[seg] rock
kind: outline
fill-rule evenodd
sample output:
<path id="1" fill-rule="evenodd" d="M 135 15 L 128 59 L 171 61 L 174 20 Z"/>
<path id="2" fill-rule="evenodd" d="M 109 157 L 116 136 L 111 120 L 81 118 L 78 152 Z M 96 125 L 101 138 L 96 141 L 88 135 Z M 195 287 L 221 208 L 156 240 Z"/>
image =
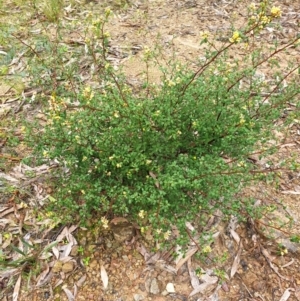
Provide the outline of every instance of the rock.
<path id="1" fill-rule="evenodd" d="M 289 252 L 294 253 L 298 253 L 299 255 L 300 251 L 300 244 L 295 242 L 291 242 L 290 239 L 285 238 L 281 238 L 277 240 L 278 244 L 280 244 L 286 248 Z"/>
<path id="2" fill-rule="evenodd" d="M 114 237 L 116 241 L 121 242 L 129 241 L 133 238 L 134 234 L 134 230 L 135 232 L 133 225 L 127 219 L 120 217 L 118 217 L 111 220 L 110 225 L 110 227 L 113 233 Z"/>
<path id="3" fill-rule="evenodd" d="M 155 278 L 153 278 L 151 282 L 150 289 L 150 293 L 155 294 L 159 294 L 160 292 L 159 284 L 157 279 Z"/>
<path id="4" fill-rule="evenodd" d="M 97 260 L 93 259 L 95 260 L 93 260 L 89 263 L 89 267 L 92 269 L 98 268 L 97 267 L 98 263 Z"/>
<path id="5" fill-rule="evenodd" d="M 67 273 L 73 271 L 74 267 L 74 263 L 71 261 L 67 262 L 62 265 L 62 272 Z"/>
<path id="6" fill-rule="evenodd" d="M 162 296 L 166 296 L 170 293 L 169 292 L 165 290 L 164 291 L 163 290 L 161 294 Z"/>
<path id="7" fill-rule="evenodd" d="M 57 273 L 61 271 L 62 269 L 63 263 L 60 261 L 56 261 L 52 269 L 53 274 L 54 273 Z"/>
<path id="8" fill-rule="evenodd" d="M 166 286 L 166 291 L 169 293 L 175 293 L 175 291 L 174 284 L 172 283 L 168 283 Z"/>
<path id="9" fill-rule="evenodd" d="M 140 301 L 144 299 L 144 296 L 139 294 L 135 294 L 133 295 L 134 301 Z"/>

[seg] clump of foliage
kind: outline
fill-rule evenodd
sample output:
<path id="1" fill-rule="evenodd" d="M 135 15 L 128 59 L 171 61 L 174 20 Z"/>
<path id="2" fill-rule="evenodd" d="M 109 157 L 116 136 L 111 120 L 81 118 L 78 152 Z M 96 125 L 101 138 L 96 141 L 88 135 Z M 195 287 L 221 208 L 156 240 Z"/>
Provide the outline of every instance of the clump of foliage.
<path id="1" fill-rule="evenodd" d="M 176 62 L 171 63 L 170 68 L 164 70 L 161 85 L 155 85 L 146 80 L 141 93 L 133 93 L 124 75 L 107 60 L 109 34 L 103 29 L 111 11 L 106 10 L 105 17 L 93 22 L 93 38 L 86 39 L 85 52 L 92 57 L 97 73 L 97 80 L 101 87 L 94 90 L 92 86 L 72 87 L 72 93 L 64 93 L 62 88 L 53 89 L 46 111 L 48 120 L 44 129 L 36 136 L 31 136 L 36 152 L 46 161 L 55 159 L 60 162 L 60 168 L 54 171 L 60 178 L 53 207 L 65 217 L 71 219 L 78 214 L 84 223 L 93 213 L 127 215 L 138 218 L 145 218 L 157 228 L 157 234 L 164 233 L 174 224 L 183 231 L 186 222 L 198 219 L 219 209 L 226 216 L 234 215 L 241 216 L 241 210 L 253 210 L 251 204 L 235 197 L 236 193 L 251 180 L 276 171 L 281 167 L 271 167 L 261 170 L 248 159 L 250 154 L 257 151 L 263 154 L 273 151 L 268 142 L 272 137 L 274 122 L 280 118 L 291 102 L 299 96 L 298 76 L 294 74 L 300 66 L 289 66 L 281 69 L 276 56 L 292 45 L 297 48 L 299 39 L 292 40 L 286 45 L 267 50 L 251 48 L 251 39 L 273 21 L 280 16 L 280 9 L 276 7 L 270 8 L 264 0 L 257 8 L 253 7 L 249 9 L 249 21 L 245 29 L 233 30 L 228 42 L 218 49 L 205 33 L 202 42 L 208 45 L 205 61 L 199 62 L 199 69 L 195 72 Z M 266 64 L 274 67 L 273 78 L 267 83 L 259 74 L 259 68 Z M 250 49 L 243 58 L 232 58 L 228 55 L 242 45 Z M 144 50 L 144 60 L 148 65 L 154 54 L 149 48 Z M 295 109 L 285 119 L 286 125 L 297 117 Z"/>

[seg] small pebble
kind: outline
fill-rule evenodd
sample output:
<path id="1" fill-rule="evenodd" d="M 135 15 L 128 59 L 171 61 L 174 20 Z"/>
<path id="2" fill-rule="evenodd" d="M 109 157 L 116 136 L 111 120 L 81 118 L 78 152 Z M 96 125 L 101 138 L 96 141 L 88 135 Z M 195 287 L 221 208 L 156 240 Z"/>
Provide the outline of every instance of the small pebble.
<path id="1" fill-rule="evenodd" d="M 166 286 L 166 291 L 169 293 L 175 293 L 175 291 L 174 284 L 172 283 L 168 283 Z"/>

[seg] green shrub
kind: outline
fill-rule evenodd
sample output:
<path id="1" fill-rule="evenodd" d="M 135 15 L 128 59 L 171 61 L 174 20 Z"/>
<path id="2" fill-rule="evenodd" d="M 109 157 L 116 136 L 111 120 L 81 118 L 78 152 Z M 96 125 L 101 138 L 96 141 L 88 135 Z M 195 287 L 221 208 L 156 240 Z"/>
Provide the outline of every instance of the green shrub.
<path id="1" fill-rule="evenodd" d="M 201 216 L 206 216 L 220 209 L 227 218 L 232 214 L 240 216 L 243 210 L 253 210 L 251 204 L 235 196 L 247 184 L 263 175 L 275 172 L 281 168 L 274 166 L 261 170 L 247 158 L 255 151 L 265 155 L 274 151 L 268 142 L 272 137 L 274 122 L 283 115 L 288 105 L 300 95 L 295 66 L 284 68 L 279 72 L 276 66 L 276 55 L 286 49 L 288 45 L 268 50 L 268 55 L 263 54 L 263 50 L 253 50 L 242 60 L 228 56 L 243 42 L 247 42 L 250 35 L 263 29 L 267 23 L 263 17 L 268 17 L 270 22 L 280 15 L 277 9 L 270 13 L 264 1 L 256 13 L 256 21 L 252 18 L 244 30 L 234 31 L 227 45 L 216 51 L 206 34 L 202 40 L 209 45 L 204 63 L 199 62 L 199 69 L 195 72 L 176 62 L 163 72 L 161 86 L 145 82 L 143 90 L 136 94 L 132 93 L 124 75 L 113 68 L 106 58 L 109 37 L 103 29 L 110 11 L 106 11 L 106 18 L 94 23 L 94 29 L 102 43 L 102 47 L 95 47 L 92 40 L 87 41 L 88 52 L 97 64 L 97 79 L 102 88 L 76 87 L 81 91 L 74 97 L 53 91 L 46 112 L 49 121 L 41 133 L 30 137 L 38 154 L 46 160 L 55 159 L 60 162 L 60 168 L 54 172 L 60 177 L 53 206 L 63 217 L 71 219 L 79 214 L 81 222 L 86 222 L 94 213 L 124 215 L 139 219 L 144 218 L 157 229 L 157 234 L 165 232 L 174 224 L 183 232 L 186 221 L 201 221 Z M 259 68 L 267 63 L 275 70 L 267 83 L 259 74 Z M 143 56 L 147 63 L 152 60 L 153 53 L 147 48 Z M 295 109 L 285 119 L 286 125 L 297 117 Z M 283 85 L 288 76 L 291 78 L 287 85 Z M 288 44 L 296 46 L 296 39 Z"/>

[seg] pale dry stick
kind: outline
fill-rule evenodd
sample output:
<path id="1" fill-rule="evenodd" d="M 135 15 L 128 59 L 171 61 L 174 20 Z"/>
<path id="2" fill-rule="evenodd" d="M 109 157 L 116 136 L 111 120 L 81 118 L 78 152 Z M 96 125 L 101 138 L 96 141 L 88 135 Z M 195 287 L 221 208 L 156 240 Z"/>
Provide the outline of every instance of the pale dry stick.
<path id="1" fill-rule="evenodd" d="M 235 41 L 231 42 L 214 55 L 211 59 L 195 72 L 187 84 L 185 84 L 182 90 L 181 96 L 184 96 L 185 92 L 191 83 L 201 74 L 206 70 L 208 66 L 212 63 L 223 53 L 232 46 L 232 45 L 236 43 L 234 42 Z M 254 66 L 252 68 L 256 68 L 265 62 L 278 53 L 290 46 L 294 45 L 299 39 L 298 36 L 297 38 L 283 47 L 279 49 L 274 51 L 271 55 L 261 61 Z M 259 20 L 258 23 L 244 33 L 244 35 L 245 35 L 251 32 L 259 26 Z M 245 77 L 245 75 L 244 75 L 239 79 L 227 89 L 228 91 L 232 89 L 241 79 Z"/>
<path id="2" fill-rule="evenodd" d="M 296 67 L 290 70 L 277 84 L 269 94 L 264 99 L 261 104 L 262 106 L 270 97 L 270 96 L 274 94 L 274 93 L 278 88 L 282 82 L 294 72 L 300 68 L 300 65 L 296 65 Z M 252 118 L 256 117 L 258 114 L 259 116 L 258 111 L 260 107 L 258 107 L 255 115 L 250 118 Z M 279 105 L 275 105 L 270 107 L 269 111 L 277 107 Z M 298 92 L 294 93 L 296 94 L 293 94 L 292 98 L 298 94 Z"/>
<path id="3" fill-rule="evenodd" d="M 297 38 L 293 40 L 289 43 L 282 47 L 274 51 L 268 56 L 259 62 L 255 64 L 252 68 L 255 69 L 261 65 L 266 62 L 271 58 L 277 54 L 290 47 L 294 46 L 294 44 L 299 40 L 298 36 Z M 227 91 L 229 91 L 245 77 L 247 75 L 243 75 L 235 81 L 232 85 L 228 87 Z"/>
<path id="4" fill-rule="evenodd" d="M 29 97 L 42 91 L 41 87 L 36 89 L 25 92 L 24 93 L 23 95 L 26 97 Z M 9 103 L 19 100 L 22 95 L 19 96 L 14 98 L 7 101 L 5 102 L 8 103 Z"/>
<path id="5" fill-rule="evenodd" d="M 34 48 L 30 45 L 26 43 L 21 39 L 15 35 L 13 34 L 11 34 L 14 38 L 24 45 L 28 48 L 39 58 L 41 57 L 39 55 Z"/>
<path id="6" fill-rule="evenodd" d="M 290 282 L 291 280 L 291 279 L 280 274 L 278 270 L 279 270 L 277 266 L 276 266 L 272 263 L 270 255 L 266 249 L 261 246 L 261 248 L 260 246 L 261 252 L 267 261 L 272 270 L 282 279 Z"/>

